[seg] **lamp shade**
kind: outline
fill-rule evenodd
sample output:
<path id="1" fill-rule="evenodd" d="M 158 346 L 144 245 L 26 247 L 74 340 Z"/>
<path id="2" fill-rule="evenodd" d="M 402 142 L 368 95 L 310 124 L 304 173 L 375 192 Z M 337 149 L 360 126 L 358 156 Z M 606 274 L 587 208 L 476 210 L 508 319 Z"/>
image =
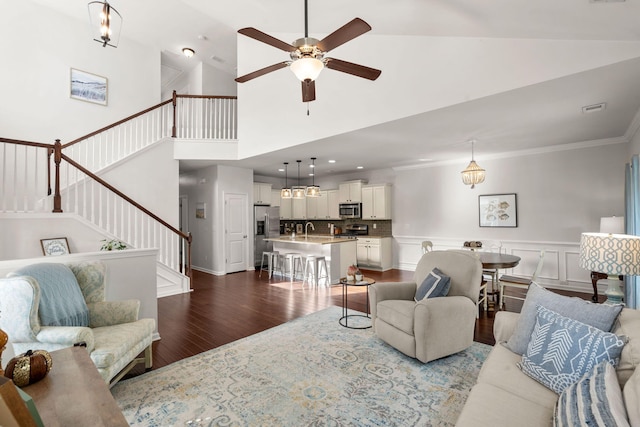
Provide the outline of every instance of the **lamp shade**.
<path id="1" fill-rule="evenodd" d="M 625 230 L 624 229 L 624 217 L 619 217 L 614 216 L 610 217 L 602 217 L 600 221 L 600 233 L 619 234 L 624 234 Z"/>
<path id="2" fill-rule="evenodd" d="M 640 275 L 640 237 L 621 234 L 591 233 L 582 233 L 580 245 L 580 253 L 579 266 L 588 270 L 603 273 L 610 276 L 625 275 Z"/>
<path id="3" fill-rule="evenodd" d="M 292 62 L 290 66 L 291 71 L 293 72 L 300 81 L 304 81 L 308 79 L 313 81 L 317 78 L 324 67 L 323 62 L 315 58 L 307 57 L 303 57 Z"/>

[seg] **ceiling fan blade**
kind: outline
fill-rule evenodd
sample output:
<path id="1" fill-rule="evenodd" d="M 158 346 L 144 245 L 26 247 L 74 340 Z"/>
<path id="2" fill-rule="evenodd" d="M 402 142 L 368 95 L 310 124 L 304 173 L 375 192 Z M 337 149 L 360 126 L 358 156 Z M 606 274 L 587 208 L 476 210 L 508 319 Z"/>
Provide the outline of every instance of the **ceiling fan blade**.
<path id="1" fill-rule="evenodd" d="M 318 48 L 324 52 L 327 52 L 361 35 L 371 30 L 371 26 L 361 19 L 359 18 L 354 18 L 354 19 L 321 40 L 318 44 Z"/>
<path id="2" fill-rule="evenodd" d="M 261 31 L 251 27 L 243 28 L 237 32 L 246 36 L 272 46 L 287 52 L 291 52 L 296 50 L 297 48 L 294 46 L 271 36 Z"/>
<path id="3" fill-rule="evenodd" d="M 248 81 L 263 75 L 279 69 L 287 67 L 289 63 L 285 61 L 285 62 L 278 63 L 255 71 L 251 73 L 239 77 L 235 79 L 236 82 L 241 83 Z"/>
<path id="4" fill-rule="evenodd" d="M 315 81 L 309 79 L 305 79 L 307 80 L 302 81 L 302 98 L 303 102 L 308 102 L 313 101 L 316 99 L 315 92 Z"/>
<path id="5" fill-rule="evenodd" d="M 350 74 L 367 79 L 371 80 L 375 80 L 381 75 L 381 70 L 376 69 L 345 61 L 343 60 L 331 58 L 325 58 L 325 67 L 338 71 Z"/>

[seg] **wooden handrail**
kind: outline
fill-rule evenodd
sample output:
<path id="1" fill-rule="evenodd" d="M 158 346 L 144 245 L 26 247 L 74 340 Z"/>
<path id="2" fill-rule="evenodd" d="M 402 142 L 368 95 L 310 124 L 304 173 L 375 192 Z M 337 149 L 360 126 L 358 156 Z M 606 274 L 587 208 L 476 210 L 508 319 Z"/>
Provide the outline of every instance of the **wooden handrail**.
<path id="1" fill-rule="evenodd" d="M 12 144 L 30 146 L 42 148 L 53 148 L 54 144 L 48 144 L 44 143 L 34 142 L 19 140 L 4 138 L 0 137 L 0 142 L 10 143 Z"/>
<path id="2" fill-rule="evenodd" d="M 90 133 L 86 135 L 71 141 L 67 143 L 62 146 L 63 149 L 82 141 L 103 132 L 120 125 L 135 118 L 168 104 L 172 101 L 168 100 L 156 105 L 146 109 L 142 111 L 127 117 L 112 124 Z"/>
<path id="3" fill-rule="evenodd" d="M 189 98 L 210 99 L 237 99 L 237 96 L 223 96 L 205 95 L 201 95 L 177 94 L 176 97 L 179 98 Z"/>
<path id="4" fill-rule="evenodd" d="M 177 229 L 152 212 L 141 205 L 122 192 L 105 181 L 64 154 L 60 153 L 62 159 L 63 159 L 76 168 L 109 190 L 125 200 L 170 230 L 174 233 L 185 239 L 189 239 L 189 235 Z"/>

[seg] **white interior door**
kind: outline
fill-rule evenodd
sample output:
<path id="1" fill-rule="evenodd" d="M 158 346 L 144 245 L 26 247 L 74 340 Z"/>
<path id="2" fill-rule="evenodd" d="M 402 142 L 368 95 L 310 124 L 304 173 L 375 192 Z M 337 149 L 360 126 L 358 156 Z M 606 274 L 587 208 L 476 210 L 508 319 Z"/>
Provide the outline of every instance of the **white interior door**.
<path id="1" fill-rule="evenodd" d="M 225 219 L 224 217 L 226 260 L 226 273 L 231 273 L 246 270 L 246 266 L 247 246 L 248 242 L 247 237 L 247 194 L 225 194 Z"/>

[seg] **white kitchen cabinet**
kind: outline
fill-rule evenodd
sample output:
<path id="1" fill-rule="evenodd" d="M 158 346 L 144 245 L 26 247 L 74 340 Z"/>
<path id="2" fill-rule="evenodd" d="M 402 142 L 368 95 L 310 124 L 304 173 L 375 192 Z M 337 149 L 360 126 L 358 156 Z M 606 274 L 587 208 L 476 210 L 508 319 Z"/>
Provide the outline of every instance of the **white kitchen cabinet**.
<path id="1" fill-rule="evenodd" d="M 292 215 L 293 219 L 307 219 L 307 207 L 306 198 L 298 199 L 292 198 Z"/>
<path id="2" fill-rule="evenodd" d="M 339 213 L 338 190 L 320 190 L 320 197 L 314 198 L 307 198 L 307 219 L 318 219 L 329 220 L 333 219 L 338 220 L 340 219 Z"/>
<path id="3" fill-rule="evenodd" d="M 336 220 L 340 220 L 339 209 L 339 190 L 326 190 L 327 196 L 326 202 L 327 200 L 327 219 Z"/>
<path id="4" fill-rule="evenodd" d="M 380 185 L 362 186 L 362 219 L 391 219 L 391 186 L 387 184 Z"/>
<path id="5" fill-rule="evenodd" d="M 276 190 L 272 189 L 271 192 L 271 206 L 274 207 L 279 207 L 281 203 L 280 200 L 281 200 L 280 195 L 280 190 Z"/>
<path id="6" fill-rule="evenodd" d="M 356 181 L 350 181 L 339 184 L 339 203 L 358 203 L 362 201 L 362 197 L 361 193 L 362 189 L 363 181 L 360 180 Z"/>
<path id="7" fill-rule="evenodd" d="M 291 198 L 285 199 L 280 198 L 280 219 L 293 219 L 292 204 L 292 200 Z"/>
<path id="8" fill-rule="evenodd" d="M 390 237 L 369 237 L 365 238 L 357 238 L 357 248 L 356 253 L 357 263 L 359 267 L 368 268 L 385 271 L 391 269 L 392 265 L 392 254 L 391 249 L 392 245 Z"/>
<path id="9" fill-rule="evenodd" d="M 324 199 L 321 191 L 319 197 L 306 197 L 306 215 L 307 219 L 322 219 L 325 218 L 318 215 L 320 215 L 319 211 L 324 208 L 319 205 L 323 205 Z"/>
<path id="10" fill-rule="evenodd" d="M 261 183 L 253 182 L 253 204 L 264 205 L 271 205 L 271 194 L 272 184 L 265 183 Z"/>

